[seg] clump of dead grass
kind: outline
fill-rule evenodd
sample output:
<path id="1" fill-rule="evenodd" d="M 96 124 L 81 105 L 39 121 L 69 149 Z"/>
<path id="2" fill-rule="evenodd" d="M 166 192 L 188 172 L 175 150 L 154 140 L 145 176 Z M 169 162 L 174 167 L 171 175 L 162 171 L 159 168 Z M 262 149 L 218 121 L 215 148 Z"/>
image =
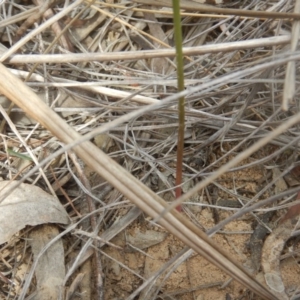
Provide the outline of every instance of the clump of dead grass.
<path id="1" fill-rule="evenodd" d="M 172 14 L 170 10 L 127 3 L 82 3 L 78 0 L 66 9 L 59 3 L 52 7 L 53 14 L 64 18 L 66 33 L 62 34 L 63 27 L 46 28 L 45 23 L 25 29 L 16 40 L 16 30 L 36 12 L 33 5 L 6 2 L 2 7 L 1 33 L 2 61 L 15 74 L 26 81 L 28 86 L 80 134 L 84 135 L 104 124 L 113 122 L 108 131 L 93 138 L 93 142 L 143 183 L 168 202 L 173 202 L 177 131 L 176 88 L 176 67 L 174 62 Z M 291 58 L 298 59 L 299 53 L 289 45 L 292 23 L 288 20 L 281 20 L 211 15 L 188 11 L 183 14 L 183 29 L 185 61 L 186 130 L 184 156 L 184 191 L 189 197 L 183 207 L 189 219 L 212 235 L 223 227 L 233 214 L 224 212 L 239 209 L 229 207 L 229 202 L 236 202 L 243 206 L 251 206 L 251 222 L 261 214 L 259 207 L 255 212 L 251 205 L 274 195 L 277 181 L 296 167 L 298 159 L 298 126 L 295 116 L 298 112 L 298 90 L 294 95 L 286 94 L 298 77 L 285 80 L 287 63 Z M 10 116 L 17 128 L 2 125 L 2 177 L 6 179 L 21 179 L 36 184 L 59 196 L 74 222 L 79 222 L 65 239 L 66 263 L 71 266 L 66 276 L 65 287 L 76 294 L 78 286 L 89 295 L 109 299 L 132 299 L 140 293 L 139 299 L 155 299 L 159 292 L 168 294 L 167 286 L 156 284 L 143 267 L 135 269 L 122 260 L 108 255 L 110 251 L 122 251 L 124 245 L 109 244 L 102 250 L 107 242 L 135 221 L 142 230 L 157 228 L 146 216 L 141 217 L 141 211 L 137 209 L 105 180 L 95 173 L 73 154 L 66 152 L 37 172 L 28 176 L 27 166 L 22 159 L 8 154 L 7 149 L 28 154 L 16 135 L 18 131 L 36 158 L 41 161 L 63 145 L 39 124 L 27 119 L 19 108 L 12 106 Z M 24 297 L 24 269 L 30 265 L 30 253 L 23 241 L 16 240 L 2 247 L 2 274 L 8 279 L 1 291 L 7 299 Z M 281 1 L 273 6 L 266 1 L 245 1 L 231 4 L 232 8 L 279 12 L 294 11 L 290 1 Z M 175 267 L 166 275 L 165 270 L 172 265 L 179 266 L 193 253 L 179 246 L 173 257 L 168 257 L 155 274 L 155 281 L 163 273 L 165 281 L 173 272 Z M 213 228 L 201 222 L 203 209 L 213 211 L 214 223 L 221 222 Z M 271 209 L 278 210 L 294 205 L 291 199 L 287 202 L 279 197 Z M 227 163 L 234 162 L 222 171 L 231 173 L 221 176 L 216 171 Z M 130 114 L 147 104 L 157 105 L 136 114 Z M 198 289 L 191 287 L 184 292 L 186 299 Z M 274 169 L 282 171 L 273 180 L 268 176 Z M 29 295 L 34 289 L 34 280 L 27 283 Z M 104 285 L 99 280 L 99 274 L 105 274 L 108 278 Z M 115 267 L 116 276 L 107 274 L 112 263 Z M 292 185 L 275 193 L 291 193 Z M 100 241 L 88 234 L 93 231 L 100 234 Z M 138 247 L 137 255 L 145 255 L 145 248 Z M 89 286 L 93 281 L 104 294 Z M 289 63 L 289 72 L 297 69 L 297 61 L 294 66 Z M 131 284 L 124 284 L 124 275 L 131 279 Z M 2 96 L 2 105 L 8 109 L 6 98 Z M 255 144 L 265 139 L 269 145 Z M 201 191 L 197 184 L 205 179 Z M 287 111 L 282 110 L 282 98 L 286 107 Z M 90 218 L 79 221 L 90 213 Z M 198 290 L 211 287 L 207 284 Z M 116 271 L 121 266 L 126 271 Z M 283 216 L 280 212 L 273 219 Z M 276 135 L 275 128 L 281 128 Z M 115 280 L 118 288 L 112 286 Z M 62 36 L 67 40 L 65 45 Z"/>

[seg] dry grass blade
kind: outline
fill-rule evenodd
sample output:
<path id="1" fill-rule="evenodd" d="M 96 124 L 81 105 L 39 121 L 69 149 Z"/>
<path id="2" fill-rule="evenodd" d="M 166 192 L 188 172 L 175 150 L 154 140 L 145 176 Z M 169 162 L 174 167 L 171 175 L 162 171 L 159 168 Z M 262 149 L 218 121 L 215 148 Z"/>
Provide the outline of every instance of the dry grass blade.
<path id="1" fill-rule="evenodd" d="M 292 61 L 287 64 L 285 82 L 283 97 L 282 109 L 286 111 L 288 110 L 289 104 L 293 99 L 295 95 L 296 86 L 296 66 L 294 61 Z M 300 21 L 295 21 L 293 24 L 292 32 L 291 51 L 295 51 L 297 47 L 300 30 Z M 300 2 L 296 0 L 295 9 L 295 13 L 299 13 L 300 11 Z"/>
<path id="2" fill-rule="evenodd" d="M 78 0 L 71 4 L 59 13 L 54 16 L 48 20 L 40 26 L 31 32 L 15 44 L 0 57 L 0 61 L 2 62 L 6 60 L 7 58 L 13 54 L 18 51 L 19 48 L 27 42 L 31 40 L 34 36 L 41 32 L 53 24 L 57 21 L 59 21 L 62 17 L 66 15 L 75 8 L 82 3 L 83 0 Z"/>
<path id="3" fill-rule="evenodd" d="M 120 60 L 145 59 L 165 57 L 174 57 L 176 54 L 174 49 L 156 49 L 154 50 L 147 50 L 124 52 L 100 53 L 86 53 L 56 54 L 24 55 L 13 55 L 7 58 L 7 62 L 15 64 L 34 63 L 65 63 L 80 62 L 97 61 L 102 62 L 114 60 Z M 288 44 L 292 38 L 289 36 L 277 36 L 275 37 L 261 38 L 257 39 L 227 43 L 221 43 L 214 45 L 207 45 L 192 47 L 183 47 L 183 55 L 196 55 L 216 53 L 257 48 L 264 46 L 264 47 Z M 4 59 L 6 59 L 5 55 Z"/>
<path id="4" fill-rule="evenodd" d="M 94 145 L 90 142 L 85 142 L 73 148 L 76 154 L 89 166 L 92 168 L 115 187 L 131 201 L 138 206 L 149 215 L 155 219 L 169 206 L 153 192 L 101 151 Z M 234 260 L 221 250 L 200 230 L 193 224 L 185 219 L 178 213 L 173 211 L 168 213 L 160 220 L 160 224 L 190 247 L 214 264 L 222 269 L 231 276 L 257 294 L 266 299 L 277 299 L 274 295 L 258 282 L 249 274 Z M 81 136 L 65 122 L 45 104 L 41 101 L 37 95 L 20 80 L 13 75 L 6 67 L 0 64 L 0 91 L 18 106 L 22 108 L 27 114 L 34 118 L 54 134 L 59 139 L 65 143 L 70 143 L 79 138 Z"/>
<path id="5" fill-rule="evenodd" d="M 300 19 L 300 14 L 296 13 L 280 13 L 265 11 L 267 12 L 261 11 L 255 11 L 239 9 L 234 9 L 220 8 L 212 6 L 199 3 L 195 1 L 185 0 L 180 1 L 180 8 L 193 11 L 198 10 L 204 12 L 210 12 L 225 14 L 227 15 L 244 16 L 259 18 L 289 19 L 288 18 Z M 172 7 L 172 0 L 134 0 L 134 2 L 139 3 L 158 6 L 163 6 Z"/>
<path id="6" fill-rule="evenodd" d="M 262 260 L 263 244 L 271 251 L 276 245 L 272 239 L 265 240 L 267 234 L 277 231 L 280 220 L 291 217 L 287 209 L 296 217 L 300 185 L 299 118 L 299 88 L 293 84 L 299 82 L 300 53 L 297 49 L 298 2 L 290 0 L 271 1 L 251 0 L 237 1 L 223 0 L 221 4 L 210 6 L 199 5 L 192 0 L 180 1 L 183 6 L 181 17 L 184 57 L 184 92 L 177 91 L 174 43 L 174 30 L 170 0 L 102 1 L 51 2 L 51 19 L 30 1 L 7 0 L 1 7 L 0 26 L 0 55 L 6 68 L 0 67 L 0 89 L 21 107 L 13 106 L 4 93 L 0 95 L 0 113 L 4 118 L 1 126 L 0 177 L 10 183 L 10 191 L 24 181 L 48 191 L 53 190 L 73 223 L 56 238 L 63 238 L 67 271 L 62 285 L 70 297 L 77 298 L 79 293 L 89 299 L 208 299 L 261 299 L 264 295 L 267 299 L 282 298 L 280 294 L 272 295 L 250 279 L 265 271 L 263 265 L 272 261 L 268 251 Z M 25 228 L 0 248 L 0 296 L 22 300 L 37 293 L 34 275 L 39 260 L 30 260 L 31 250 L 26 245 L 31 228 Z M 279 286 L 290 300 L 297 298 L 300 290 L 299 257 L 299 227 L 295 229 L 272 258 L 283 279 Z M 182 216 L 171 210 L 176 194 L 176 142 L 178 134 L 177 100 L 182 95 L 186 98 L 182 190 Z M 63 34 L 75 53 L 69 53 L 57 39 Z M 272 293 L 279 292 L 270 281 L 268 275 L 266 288 Z M 13 44 L 18 32 L 25 36 L 19 43 Z M 56 20 L 60 24 L 56 31 L 48 25 Z M 24 110 L 34 116 L 41 124 L 25 114 Z M 242 283 L 261 295 L 257 297 Z M 282 111 L 282 104 L 288 104 L 288 111 Z M 8 195 L 2 190 L 0 202 Z M 24 269 L 31 270 L 25 274 L 19 274 Z M 17 81 L 9 71 L 24 82 Z M 40 253 L 54 242 L 55 237 Z M 210 5 L 217 0 L 206 0 Z"/>

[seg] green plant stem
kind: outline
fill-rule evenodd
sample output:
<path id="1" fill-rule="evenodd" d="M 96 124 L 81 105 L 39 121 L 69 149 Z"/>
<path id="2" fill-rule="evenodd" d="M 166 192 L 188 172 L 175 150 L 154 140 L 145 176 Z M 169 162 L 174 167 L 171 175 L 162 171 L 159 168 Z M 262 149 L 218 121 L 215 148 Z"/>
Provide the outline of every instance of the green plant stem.
<path id="1" fill-rule="evenodd" d="M 178 91 L 180 92 L 184 90 L 184 73 L 183 69 L 184 67 L 183 63 L 182 40 L 181 22 L 180 9 L 180 0 L 173 0 L 173 9 L 174 29 L 175 43 L 176 49 L 177 71 L 177 77 Z M 182 168 L 183 156 L 184 140 L 185 118 L 185 98 L 180 96 L 178 103 L 178 112 L 179 126 L 178 131 L 177 154 L 176 177 L 176 188 L 175 192 L 176 198 L 180 197 L 182 193 L 181 185 L 182 181 Z M 182 209 L 181 205 L 176 207 L 177 211 L 181 211 Z"/>

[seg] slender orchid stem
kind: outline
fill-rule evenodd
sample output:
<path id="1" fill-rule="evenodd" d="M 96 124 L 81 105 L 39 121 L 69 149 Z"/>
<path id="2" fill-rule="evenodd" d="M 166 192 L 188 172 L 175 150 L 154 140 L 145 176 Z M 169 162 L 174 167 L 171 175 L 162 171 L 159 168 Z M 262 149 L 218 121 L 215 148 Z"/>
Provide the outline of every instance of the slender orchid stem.
<path id="1" fill-rule="evenodd" d="M 182 49 L 182 31 L 181 27 L 180 4 L 180 0 L 173 0 L 173 9 L 174 29 L 175 43 L 176 49 L 177 71 L 177 77 L 178 91 L 180 92 L 184 90 L 183 52 Z M 181 185 L 182 181 L 182 166 L 183 156 L 184 140 L 185 118 L 185 98 L 180 96 L 178 104 L 178 113 L 179 123 L 178 132 L 177 155 L 176 178 L 176 191 L 175 189 L 176 198 L 180 197 L 182 193 Z M 182 210 L 181 205 L 177 207 L 178 212 Z"/>

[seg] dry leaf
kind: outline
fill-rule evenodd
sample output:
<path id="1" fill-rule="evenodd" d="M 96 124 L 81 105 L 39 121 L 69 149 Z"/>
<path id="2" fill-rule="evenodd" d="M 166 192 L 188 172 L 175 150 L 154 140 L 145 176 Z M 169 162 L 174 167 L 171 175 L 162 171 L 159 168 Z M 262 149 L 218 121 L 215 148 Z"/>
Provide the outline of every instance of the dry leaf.
<path id="1" fill-rule="evenodd" d="M 136 248 L 141 249 L 145 249 L 147 248 L 155 245 L 162 242 L 167 237 L 168 233 L 159 232 L 154 230 L 147 230 L 144 232 L 142 232 L 138 230 L 136 230 L 134 234 L 134 235 L 127 234 L 126 237 L 128 243 Z"/>
<path id="2" fill-rule="evenodd" d="M 275 169 L 272 169 L 273 176 L 273 180 L 277 179 L 276 183 L 275 184 L 275 194 L 278 194 L 286 190 L 287 190 L 288 187 L 285 181 L 281 176 L 282 173 L 281 172 L 278 168 L 273 168 Z"/>
<path id="3" fill-rule="evenodd" d="M 267 284 L 271 290 L 277 293 L 278 299 L 286 300 L 290 299 L 286 293 L 280 270 L 280 259 L 281 253 L 287 240 L 291 237 L 291 233 L 294 228 L 292 220 L 287 220 L 286 222 L 279 225 L 267 238 L 263 246 L 261 262 L 262 267 L 265 279 Z"/>
<path id="4" fill-rule="evenodd" d="M 35 226 L 36 225 L 48 223 L 53 223 L 68 224 L 70 220 L 64 208 L 57 199 L 36 186 L 22 183 L 19 187 L 14 190 L 4 201 L 0 203 L 0 244 L 7 242 L 12 236 L 27 225 Z M 6 192 L 14 182 L 6 181 L 2 181 L 0 184 L 0 195 Z"/>
<path id="5" fill-rule="evenodd" d="M 35 272 L 37 284 L 37 290 L 32 299 L 34 300 L 43 299 L 59 299 L 63 292 L 62 288 L 65 275 L 65 270 L 64 251 L 63 244 L 61 239 L 58 240 L 45 251 L 42 256 L 38 259 L 40 253 L 49 242 L 60 233 L 56 225 L 45 225 L 43 226 L 39 226 L 30 232 L 30 238 L 29 242 L 31 246 L 34 257 L 34 260 L 38 260 Z"/>

